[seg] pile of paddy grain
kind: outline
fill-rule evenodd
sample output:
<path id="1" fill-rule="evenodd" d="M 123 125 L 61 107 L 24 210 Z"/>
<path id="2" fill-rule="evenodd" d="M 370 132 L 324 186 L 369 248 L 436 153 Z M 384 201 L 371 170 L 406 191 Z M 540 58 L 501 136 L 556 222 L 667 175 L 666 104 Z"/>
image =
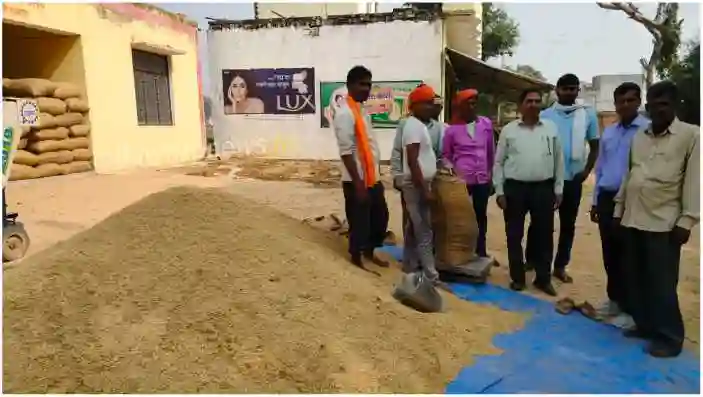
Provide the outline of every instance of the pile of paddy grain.
<path id="1" fill-rule="evenodd" d="M 448 297 L 448 313 L 421 315 L 393 301 L 388 281 L 352 267 L 332 249 L 320 244 L 325 237 L 320 231 L 266 207 L 218 190 L 176 188 L 152 195 L 105 220 L 98 225 L 4 272 L 4 393 L 209 393 L 382 392 L 417 393 L 440 392 L 475 355 L 500 353 L 491 343 L 493 335 L 520 327 L 523 317 Z"/>

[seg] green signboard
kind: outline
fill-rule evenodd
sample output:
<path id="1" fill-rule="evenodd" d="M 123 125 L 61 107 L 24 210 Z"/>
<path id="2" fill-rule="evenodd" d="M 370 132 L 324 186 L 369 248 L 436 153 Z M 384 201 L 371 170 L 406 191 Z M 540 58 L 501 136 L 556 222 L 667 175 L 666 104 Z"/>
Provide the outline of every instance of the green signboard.
<path id="1" fill-rule="evenodd" d="M 369 98 L 365 105 L 365 109 L 371 116 L 373 127 L 378 128 L 395 128 L 399 120 L 407 111 L 407 95 L 422 82 L 418 81 L 412 81 L 374 82 Z M 329 128 L 335 111 L 345 99 L 347 93 L 345 83 L 341 82 L 320 82 L 321 128 Z"/>

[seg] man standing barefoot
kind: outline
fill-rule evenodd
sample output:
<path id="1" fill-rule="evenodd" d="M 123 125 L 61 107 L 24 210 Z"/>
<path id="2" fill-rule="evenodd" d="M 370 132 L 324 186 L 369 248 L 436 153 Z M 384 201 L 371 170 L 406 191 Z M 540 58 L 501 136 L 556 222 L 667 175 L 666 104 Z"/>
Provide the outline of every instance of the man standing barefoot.
<path id="1" fill-rule="evenodd" d="M 363 103 L 367 100 L 371 90 L 372 78 L 371 72 L 363 66 L 355 66 L 348 72 L 346 84 L 348 92 L 347 97 L 333 117 L 333 125 L 342 162 L 342 184 L 345 201 L 345 211 L 349 226 L 349 251 L 352 263 L 363 268 L 362 255 L 369 260 L 374 260 L 374 249 L 382 246 L 386 234 L 389 216 L 383 185 L 380 181 L 380 170 L 379 166 L 380 154 L 377 141 L 370 118 L 363 108 Z M 378 264 L 385 265 L 379 261 L 374 261 Z"/>

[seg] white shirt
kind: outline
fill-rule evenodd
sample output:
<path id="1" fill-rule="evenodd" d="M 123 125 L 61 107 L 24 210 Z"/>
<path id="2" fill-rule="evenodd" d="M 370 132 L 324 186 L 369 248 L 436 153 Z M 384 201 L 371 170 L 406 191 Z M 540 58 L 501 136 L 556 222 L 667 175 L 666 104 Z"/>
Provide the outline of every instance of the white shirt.
<path id="1" fill-rule="evenodd" d="M 357 171 L 360 177 L 365 180 L 364 172 L 357 150 L 357 142 L 355 132 L 355 122 L 353 113 L 345 101 L 336 111 L 332 123 L 337 140 L 340 156 L 353 155 L 357 166 Z M 368 138 L 369 145 L 373 155 L 374 168 L 376 173 L 376 181 L 380 180 L 380 153 L 375 132 L 372 127 L 371 119 L 362 107 L 361 111 L 364 121 Z M 341 164 L 341 171 L 342 181 L 352 181 L 351 177 L 345 165 Z"/>
<path id="2" fill-rule="evenodd" d="M 419 143 L 419 151 L 418 160 L 424 179 L 428 180 L 433 179 L 437 172 L 437 160 L 430 135 L 426 125 L 416 118 L 411 115 L 404 125 L 402 131 L 403 159 L 403 173 L 405 181 L 411 181 L 411 174 L 407 159 L 407 146 L 411 144 Z"/>

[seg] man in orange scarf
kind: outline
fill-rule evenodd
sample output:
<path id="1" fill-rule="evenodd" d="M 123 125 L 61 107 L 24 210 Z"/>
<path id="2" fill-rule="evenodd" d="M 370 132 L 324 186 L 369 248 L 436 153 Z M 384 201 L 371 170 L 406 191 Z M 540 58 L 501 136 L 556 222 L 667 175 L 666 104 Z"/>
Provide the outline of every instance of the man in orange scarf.
<path id="1" fill-rule="evenodd" d="M 346 86 L 348 93 L 346 99 L 335 113 L 332 124 L 334 129 L 342 162 L 342 184 L 345 201 L 345 211 L 349 226 L 349 251 L 352 263 L 363 268 L 362 256 L 379 265 L 386 266 L 388 264 L 374 259 L 374 249 L 383 245 L 387 229 L 389 216 L 383 185 L 380 181 L 380 153 L 370 117 L 365 111 L 363 105 L 370 95 L 372 80 L 372 73 L 363 66 L 355 66 L 347 74 Z"/>
<path id="2" fill-rule="evenodd" d="M 412 91 L 407 98 L 410 104 L 411 116 L 406 119 L 402 129 L 402 172 L 399 183 L 405 203 L 408 218 L 404 226 L 404 238 L 403 271 L 407 273 L 422 271 L 425 276 L 436 285 L 442 286 L 435 265 L 433 235 L 431 224 L 430 203 L 433 199 L 431 183 L 437 173 L 437 157 L 434 150 L 434 146 L 427 126 L 436 110 L 435 103 L 436 94 L 430 86 L 423 84 Z"/>

